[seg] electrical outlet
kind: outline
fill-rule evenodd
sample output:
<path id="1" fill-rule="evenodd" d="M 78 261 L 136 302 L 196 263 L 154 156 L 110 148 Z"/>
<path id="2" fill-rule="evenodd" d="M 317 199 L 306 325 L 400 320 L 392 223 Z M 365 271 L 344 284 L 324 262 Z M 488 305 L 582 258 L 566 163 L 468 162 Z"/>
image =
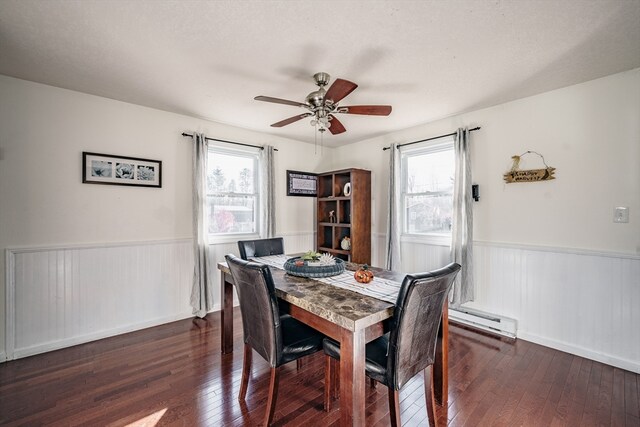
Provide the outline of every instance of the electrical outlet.
<path id="1" fill-rule="evenodd" d="M 616 207 L 614 210 L 614 215 L 613 222 L 616 223 L 628 223 L 629 221 L 629 208 L 627 207 Z"/>

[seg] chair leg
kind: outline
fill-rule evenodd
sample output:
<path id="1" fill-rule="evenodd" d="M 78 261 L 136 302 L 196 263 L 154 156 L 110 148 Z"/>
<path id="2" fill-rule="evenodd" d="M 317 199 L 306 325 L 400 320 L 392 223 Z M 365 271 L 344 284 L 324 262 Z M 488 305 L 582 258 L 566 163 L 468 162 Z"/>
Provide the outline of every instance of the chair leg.
<path id="1" fill-rule="evenodd" d="M 389 406 L 390 418 L 390 422 L 392 427 L 397 427 L 401 426 L 400 418 L 399 395 L 399 391 L 393 389 L 393 388 L 389 387 L 388 390 Z"/>
<path id="2" fill-rule="evenodd" d="M 339 369 L 339 361 L 335 359 L 332 358 L 332 372 L 333 376 L 332 377 L 332 382 L 331 380 L 333 387 L 332 391 L 333 397 L 334 399 L 338 399 L 340 396 L 340 391 L 339 384 L 340 386 Z"/>
<path id="3" fill-rule="evenodd" d="M 267 403 L 264 426 L 270 426 L 272 422 L 276 403 L 278 389 L 279 379 L 279 373 L 280 369 L 279 367 L 275 368 L 271 367 L 271 372 L 270 385 L 268 398 Z"/>
<path id="4" fill-rule="evenodd" d="M 333 373 L 332 371 L 333 367 L 332 358 L 328 355 L 325 354 L 325 373 L 324 396 L 324 411 L 329 412 L 331 408 L 331 403 L 333 391 L 333 384 L 332 379 Z"/>
<path id="5" fill-rule="evenodd" d="M 374 378 L 369 378 L 370 383 L 370 387 L 373 389 L 377 388 L 376 387 L 376 380 L 372 379 Z"/>
<path id="6" fill-rule="evenodd" d="M 302 365 L 302 358 L 296 360 L 297 367 L 297 371 L 299 371 L 301 369 Z"/>
<path id="7" fill-rule="evenodd" d="M 238 398 L 239 400 L 244 401 L 246 396 L 248 385 L 249 376 L 251 371 L 252 359 L 252 347 L 248 344 L 245 343 L 244 348 L 242 377 L 240 390 Z"/>
<path id="8" fill-rule="evenodd" d="M 430 427 L 435 427 L 437 422 L 436 420 L 435 403 L 435 397 L 432 388 L 431 376 L 432 374 L 433 364 L 424 369 L 424 379 L 425 395 L 427 415 Z"/>

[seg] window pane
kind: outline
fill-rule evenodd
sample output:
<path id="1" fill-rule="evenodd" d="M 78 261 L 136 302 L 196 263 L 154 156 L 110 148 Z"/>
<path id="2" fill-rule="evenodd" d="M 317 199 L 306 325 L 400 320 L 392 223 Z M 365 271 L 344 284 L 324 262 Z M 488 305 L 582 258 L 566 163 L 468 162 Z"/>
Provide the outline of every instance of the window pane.
<path id="1" fill-rule="evenodd" d="M 446 235 L 451 233 L 453 208 L 453 193 L 455 169 L 455 157 L 452 142 L 423 148 L 403 154 L 403 207 L 404 232 L 410 234 L 437 234 Z"/>
<path id="2" fill-rule="evenodd" d="M 253 233 L 257 232 L 255 213 L 256 201 L 256 196 L 241 196 L 216 195 L 207 197 L 207 213 L 209 216 L 209 232 L 213 234 L 230 233 Z"/>
<path id="3" fill-rule="evenodd" d="M 453 196 L 450 194 L 435 196 L 407 196 L 405 200 L 405 217 L 406 231 L 413 234 L 428 233 L 450 233 L 452 224 Z"/>
<path id="4" fill-rule="evenodd" d="M 228 154 L 215 151 L 209 153 L 208 161 L 207 188 L 208 193 L 222 192 L 245 193 L 255 193 L 255 158 L 245 156 Z"/>
<path id="5" fill-rule="evenodd" d="M 409 156 L 407 158 L 407 182 L 405 183 L 407 193 L 417 193 L 439 191 L 452 191 L 454 178 L 455 166 L 453 149 L 448 150 Z"/>

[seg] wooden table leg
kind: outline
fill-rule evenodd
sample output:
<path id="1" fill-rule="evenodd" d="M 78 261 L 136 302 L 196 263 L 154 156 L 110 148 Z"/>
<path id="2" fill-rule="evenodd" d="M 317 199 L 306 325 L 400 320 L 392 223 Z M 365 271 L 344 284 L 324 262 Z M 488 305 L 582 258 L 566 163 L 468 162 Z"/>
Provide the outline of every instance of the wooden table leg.
<path id="1" fill-rule="evenodd" d="M 435 359 L 433 367 L 433 375 L 432 373 L 431 378 L 434 394 L 434 398 L 437 404 L 441 406 L 446 406 L 448 402 L 448 307 L 446 303 L 445 304 L 442 315 L 442 319 L 438 336 Z"/>
<path id="2" fill-rule="evenodd" d="M 343 329 L 340 338 L 341 355 L 340 360 L 340 426 L 365 426 L 365 334 L 363 330 L 353 332 Z"/>
<path id="3" fill-rule="evenodd" d="M 227 354 L 233 352 L 233 285 L 228 280 L 228 274 L 221 272 L 221 350 L 223 354 Z"/>

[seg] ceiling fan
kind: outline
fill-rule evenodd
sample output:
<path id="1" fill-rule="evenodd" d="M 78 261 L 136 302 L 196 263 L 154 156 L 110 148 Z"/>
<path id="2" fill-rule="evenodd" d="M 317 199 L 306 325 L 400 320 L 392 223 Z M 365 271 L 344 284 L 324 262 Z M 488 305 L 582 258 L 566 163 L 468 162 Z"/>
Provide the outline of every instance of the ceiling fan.
<path id="1" fill-rule="evenodd" d="M 328 129 L 334 136 L 347 130 L 334 114 L 350 114 L 387 116 L 391 113 L 392 107 L 387 105 L 373 105 L 341 106 L 337 104 L 359 86 L 355 83 L 341 79 L 336 79 L 327 91 L 324 87 L 329 83 L 330 75 L 323 72 L 318 72 L 313 77 L 319 89 L 307 95 L 304 103 L 265 96 L 255 96 L 255 100 L 295 106 L 304 108 L 309 111 L 272 124 L 271 127 L 282 127 L 308 117 L 312 117 L 311 126 L 318 126 L 318 131 L 323 132 Z"/>

